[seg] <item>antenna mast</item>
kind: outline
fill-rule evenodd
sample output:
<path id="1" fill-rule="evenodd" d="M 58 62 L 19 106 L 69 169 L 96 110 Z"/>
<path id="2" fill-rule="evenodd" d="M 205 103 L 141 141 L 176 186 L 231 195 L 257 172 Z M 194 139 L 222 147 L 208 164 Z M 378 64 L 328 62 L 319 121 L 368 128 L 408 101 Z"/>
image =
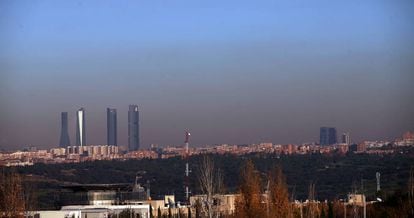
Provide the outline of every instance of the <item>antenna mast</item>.
<path id="1" fill-rule="evenodd" d="M 189 201 L 189 196 L 191 192 L 189 190 L 189 173 L 191 172 L 189 166 L 188 157 L 189 159 L 189 142 L 190 132 L 186 131 L 185 134 L 185 158 L 186 162 L 185 171 L 185 189 L 186 199 L 188 203 Z"/>
<path id="2" fill-rule="evenodd" d="M 379 192 L 381 190 L 380 185 L 380 172 L 376 172 L 376 176 L 377 188 L 377 192 Z"/>

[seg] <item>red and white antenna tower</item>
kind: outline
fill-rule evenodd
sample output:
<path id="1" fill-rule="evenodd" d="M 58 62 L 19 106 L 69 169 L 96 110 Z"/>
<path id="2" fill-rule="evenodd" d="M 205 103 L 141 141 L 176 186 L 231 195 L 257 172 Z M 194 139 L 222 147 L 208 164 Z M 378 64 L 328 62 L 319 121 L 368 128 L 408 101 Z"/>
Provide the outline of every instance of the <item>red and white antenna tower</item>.
<path id="1" fill-rule="evenodd" d="M 186 162 L 185 173 L 186 178 L 185 179 L 185 189 L 186 199 L 188 203 L 189 201 L 189 196 L 191 192 L 190 193 L 189 186 L 189 173 L 191 172 L 189 166 L 188 157 L 189 159 L 189 142 L 190 132 L 186 131 L 185 136 L 185 158 Z"/>

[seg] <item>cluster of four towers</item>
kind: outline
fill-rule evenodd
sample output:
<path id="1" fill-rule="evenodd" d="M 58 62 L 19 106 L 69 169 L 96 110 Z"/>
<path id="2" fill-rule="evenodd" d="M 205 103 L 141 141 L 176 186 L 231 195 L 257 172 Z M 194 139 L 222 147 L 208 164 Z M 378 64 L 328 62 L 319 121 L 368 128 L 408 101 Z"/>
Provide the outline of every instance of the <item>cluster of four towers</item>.
<path id="1" fill-rule="evenodd" d="M 128 116 L 128 149 L 131 151 L 140 149 L 139 121 L 139 111 L 137 105 L 129 105 Z M 107 108 L 107 145 L 112 145 L 117 146 L 117 109 Z M 86 142 L 85 119 L 85 112 L 84 108 L 80 108 L 76 113 L 76 146 L 83 146 L 87 145 Z M 68 127 L 68 112 L 61 112 L 61 130 L 60 141 L 59 146 L 64 147 L 70 146 L 70 141 Z"/>

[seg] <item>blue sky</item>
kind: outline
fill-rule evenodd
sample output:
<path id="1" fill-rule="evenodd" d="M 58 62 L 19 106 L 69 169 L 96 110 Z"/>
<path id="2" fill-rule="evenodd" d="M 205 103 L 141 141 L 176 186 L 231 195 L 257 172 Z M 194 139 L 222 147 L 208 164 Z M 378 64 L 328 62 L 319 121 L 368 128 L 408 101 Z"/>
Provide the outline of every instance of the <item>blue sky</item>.
<path id="1" fill-rule="evenodd" d="M 141 107 L 143 144 L 181 144 L 183 130 L 189 128 L 193 132 L 194 144 L 274 142 L 279 143 L 318 141 L 319 126 L 335 126 L 340 131 L 350 132 L 356 141 L 377 138 L 392 139 L 406 130 L 414 130 L 414 103 L 407 99 L 413 99 L 414 32 L 413 17 L 414 1 L 395 0 L 391 1 L 135 1 L 0 1 L 0 102 L 0 146 L 7 148 L 26 145 L 53 146 L 58 143 L 60 111 L 68 111 L 73 122 L 70 141 L 74 142 L 74 113 L 78 107 L 86 107 L 88 144 L 104 144 L 106 139 L 105 107 L 114 107 L 118 109 L 119 144 L 126 144 L 126 113 L 128 104 L 137 104 Z"/>

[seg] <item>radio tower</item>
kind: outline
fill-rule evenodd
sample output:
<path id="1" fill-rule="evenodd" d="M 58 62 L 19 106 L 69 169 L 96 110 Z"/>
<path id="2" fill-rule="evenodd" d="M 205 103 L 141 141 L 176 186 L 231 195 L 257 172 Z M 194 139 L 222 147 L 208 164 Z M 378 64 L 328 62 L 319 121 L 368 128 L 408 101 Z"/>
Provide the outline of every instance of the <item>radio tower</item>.
<path id="1" fill-rule="evenodd" d="M 188 160 L 189 156 L 189 142 L 190 132 L 186 131 L 185 136 L 185 158 L 186 162 L 185 173 L 185 189 L 186 199 L 188 203 L 189 201 L 189 193 L 190 195 L 189 186 L 189 173 L 191 172 L 189 166 Z"/>
<path id="2" fill-rule="evenodd" d="M 376 176 L 377 188 L 377 192 L 381 191 L 380 190 L 380 172 L 376 172 Z"/>

